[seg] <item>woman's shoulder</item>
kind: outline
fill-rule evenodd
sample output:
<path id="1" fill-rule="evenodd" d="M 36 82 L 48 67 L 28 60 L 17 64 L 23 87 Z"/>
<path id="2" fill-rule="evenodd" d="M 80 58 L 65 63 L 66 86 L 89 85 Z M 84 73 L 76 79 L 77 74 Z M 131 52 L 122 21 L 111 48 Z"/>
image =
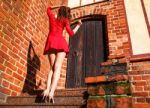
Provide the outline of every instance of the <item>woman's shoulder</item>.
<path id="1" fill-rule="evenodd" d="M 51 10 L 51 9 L 50 5 L 47 9 L 47 10 Z"/>
<path id="2" fill-rule="evenodd" d="M 48 7 L 47 9 L 47 13 L 50 14 L 51 12 L 51 7 Z"/>

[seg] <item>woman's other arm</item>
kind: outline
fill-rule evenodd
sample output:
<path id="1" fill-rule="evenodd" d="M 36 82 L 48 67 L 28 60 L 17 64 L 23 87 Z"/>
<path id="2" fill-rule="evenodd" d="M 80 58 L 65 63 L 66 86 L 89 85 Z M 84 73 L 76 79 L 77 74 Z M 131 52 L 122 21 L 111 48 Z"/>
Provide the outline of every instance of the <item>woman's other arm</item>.
<path id="1" fill-rule="evenodd" d="M 77 25 L 73 30 L 74 34 L 77 32 L 80 27 L 82 23 L 81 20 L 79 20 Z"/>
<path id="2" fill-rule="evenodd" d="M 70 36 L 72 36 L 77 32 L 80 27 L 82 23 L 81 20 L 79 20 L 77 25 L 73 30 L 70 28 L 70 24 L 68 20 L 66 22 L 66 29 Z"/>

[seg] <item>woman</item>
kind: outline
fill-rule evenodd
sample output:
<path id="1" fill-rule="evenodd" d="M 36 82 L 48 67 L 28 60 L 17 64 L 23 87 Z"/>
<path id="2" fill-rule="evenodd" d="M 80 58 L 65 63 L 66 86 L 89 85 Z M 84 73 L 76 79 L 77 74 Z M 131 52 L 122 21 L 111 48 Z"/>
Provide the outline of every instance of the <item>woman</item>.
<path id="1" fill-rule="evenodd" d="M 69 49 L 67 43 L 63 35 L 62 34 L 65 27 L 70 36 L 73 36 L 77 31 L 80 27 L 81 23 L 82 25 L 81 21 L 78 21 L 78 23 L 76 27 L 72 30 L 70 27 L 70 22 L 69 22 L 71 17 L 70 12 L 70 8 L 65 6 L 61 6 L 58 11 L 57 18 L 55 18 L 55 16 L 52 12 L 50 7 L 47 9 L 47 13 L 49 17 L 50 29 L 50 30 L 46 43 L 44 51 L 44 54 L 47 54 L 49 58 L 50 63 L 50 67 L 51 67 L 48 75 L 47 86 L 43 93 L 43 97 L 46 101 L 48 99 L 54 103 L 54 98 L 53 98 L 55 90 L 57 86 L 58 81 L 60 77 L 60 73 L 62 64 L 64 59 L 66 55 L 67 53 L 68 55 Z"/>

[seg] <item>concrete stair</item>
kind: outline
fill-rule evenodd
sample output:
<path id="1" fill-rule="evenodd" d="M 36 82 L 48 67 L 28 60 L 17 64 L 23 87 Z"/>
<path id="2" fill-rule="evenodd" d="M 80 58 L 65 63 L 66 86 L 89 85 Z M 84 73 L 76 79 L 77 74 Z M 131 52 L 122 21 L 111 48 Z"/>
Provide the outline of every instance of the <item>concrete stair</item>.
<path id="1" fill-rule="evenodd" d="M 26 94 L 21 94 L 21 96 L 11 96 L 7 98 L 7 102 L 6 103 L 2 103 L 0 104 L 0 108 L 86 108 L 86 103 L 88 102 L 86 102 L 88 97 L 87 93 L 87 89 L 85 88 L 81 88 L 76 89 L 70 89 L 58 90 L 55 92 L 55 96 L 54 101 L 55 101 L 54 105 L 53 103 L 45 103 L 42 99 L 42 90 L 38 90 L 33 92 L 30 92 L 30 95 Z"/>

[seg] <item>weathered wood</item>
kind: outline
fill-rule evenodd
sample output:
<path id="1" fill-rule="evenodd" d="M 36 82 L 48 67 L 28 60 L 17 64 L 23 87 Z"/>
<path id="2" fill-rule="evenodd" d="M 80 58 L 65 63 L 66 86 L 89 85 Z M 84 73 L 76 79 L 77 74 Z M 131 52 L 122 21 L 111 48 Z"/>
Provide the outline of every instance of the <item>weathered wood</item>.
<path id="1" fill-rule="evenodd" d="M 72 88 L 85 87 L 86 85 L 84 82 L 84 78 L 88 76 L 95 76 L 99 74 L 100 70 L 100 64 L 102 61 L 103 63 L 105 59 L 104 55 L 105 57 L 104 38 L 104 26 L 103 21 L 99 20 L 96 21 L 92 20 L 88 20 L 84 22 L 83 23 L 80 29 L 76 35 L 74 37 L 70 38 L 70 52 L 68 58 L 67 78 L 66 83 L 66 87 L 68 88 Z"/>

